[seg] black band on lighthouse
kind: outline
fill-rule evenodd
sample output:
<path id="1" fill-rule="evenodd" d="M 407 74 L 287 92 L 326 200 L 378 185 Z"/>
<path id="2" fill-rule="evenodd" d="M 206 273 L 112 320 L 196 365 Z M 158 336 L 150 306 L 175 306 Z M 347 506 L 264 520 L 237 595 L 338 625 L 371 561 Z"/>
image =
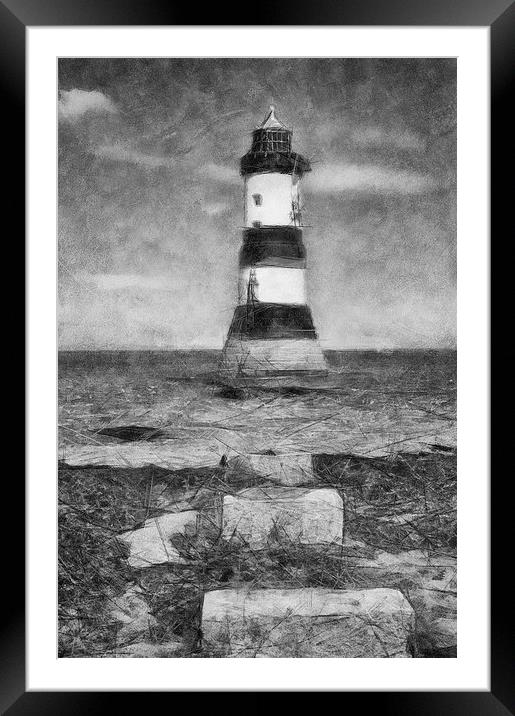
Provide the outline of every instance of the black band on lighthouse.
<path id="1" fill-rule="evenodd" d="M 299 154 L 293 152 L 287 153 L 275 152 L 267 153 L 259 152 L 261 153 L 248 152 L 240 161 L 240 174 L 243 176 L 254 173 L 273 172 L 286 174 L 295 173 L 301 176 L 304 173 L 311 171 L 309 161 Z"/>
<path id="2" fill-rule="evenodd" d="M 289 226 L 280 226 L 276 227 L 250 228 L 243 231 L 243 245 L 240 251 L 240 266 L 247 266 L 254 265 L 269 258 L 281 258 L 306 261 L 306 251 L 302 239 L 302 232 L 300 228 Z"/>
<path id="3" fill-rule="evenodd" d="M 229 336 L 242 338 L 279 339 L 304 338 L 313 339 L 317 338 L 310 308 L 306 306 L 271 304 L 257 302 L 253 304 L 238 306 L 235 311 L 229 332 Z"/>

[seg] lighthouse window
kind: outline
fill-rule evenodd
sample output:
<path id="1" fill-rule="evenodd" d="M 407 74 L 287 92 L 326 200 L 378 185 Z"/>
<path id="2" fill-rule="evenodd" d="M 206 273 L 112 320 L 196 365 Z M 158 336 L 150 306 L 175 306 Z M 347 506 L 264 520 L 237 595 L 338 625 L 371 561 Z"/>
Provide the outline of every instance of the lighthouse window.
<path id="1" fill-rule="evenodd" d="M 253 194 L 253 199 L 256 206 L 261 206 L 262 204 L 262 195 L 260 194 Z"/>

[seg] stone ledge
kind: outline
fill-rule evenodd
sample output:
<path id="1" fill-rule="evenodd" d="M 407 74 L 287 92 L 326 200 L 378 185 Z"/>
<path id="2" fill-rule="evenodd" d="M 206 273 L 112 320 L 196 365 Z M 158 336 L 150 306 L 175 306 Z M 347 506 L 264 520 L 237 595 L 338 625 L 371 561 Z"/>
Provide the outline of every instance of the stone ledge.
<path id="1" fill-rule="evenodd" d="M 237 657 L 269 657 L 410 658 L 406 644 L 414 625 L 414 615 L 412 607 L 400 592 L 394 589 L 338 590 L 303 588 L 305 589 L 223 590 L 207 592 L 204 597 L 202 617 L 203 646 L 224 656 Z"/>

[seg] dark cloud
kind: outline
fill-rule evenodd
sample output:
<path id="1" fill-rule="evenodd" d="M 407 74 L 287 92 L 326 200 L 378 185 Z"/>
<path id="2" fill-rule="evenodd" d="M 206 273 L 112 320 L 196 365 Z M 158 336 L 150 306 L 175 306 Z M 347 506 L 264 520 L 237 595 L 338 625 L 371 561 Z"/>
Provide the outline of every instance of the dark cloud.
<path id="1" fill-rule="evenodd" d="M 312 160 L 313 171 L 304 181 L 305 240 L 309 254 L 309 294 L 323 344 L 332 347 L 444 347 L 455 343 L 455 302 L 456 62 L 448 59 L 250 59 L 61 59 L 59 65 L 59 210 L 60 344 L 64 347 L 181 347 L 191 345 L 221 347 L 235 301 L 243 206 L 238 159 L 249 147 L 250 133 L 273 102 L 281 119 L 294 129 L 294 147 Z"/>

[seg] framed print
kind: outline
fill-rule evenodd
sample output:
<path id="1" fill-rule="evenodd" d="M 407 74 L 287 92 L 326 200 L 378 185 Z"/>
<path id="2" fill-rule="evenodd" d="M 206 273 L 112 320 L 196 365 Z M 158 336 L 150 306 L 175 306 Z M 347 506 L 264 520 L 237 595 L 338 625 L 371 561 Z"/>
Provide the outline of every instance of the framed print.
<path id="1" fill-rule="evenodd" d="M 112 4 L 3 3 L 7 89 L 14 113 L 23 111 L 22 88 L 26 87 L 27 175 L 28 397 L 26 622 L 15 600 L 6 662 L 12 670 L 4 703 L 8 713 L 90 709 L 98 691 L 341 691 L 394 713 L 508 713 L 511 706 L 505 592 L 490 592 L 490 560 L 503 551 L 503 505 L 496 504 L 490 541 L 489 396 L 489 95 L 499 141 L 503 139 L 513 8 L 413 8 L 392 13 L 369 2 L 354 13 L 299 8 L 291 25 L 278 7 L 264 25 L 227 23 L 208 9 L 204 25 L 191 25 L 187 8 Z M 503 183 L 490 204 L 496 210 L 508 189 Z M 492 166 L 507 161 L 501 149 Z"/>

